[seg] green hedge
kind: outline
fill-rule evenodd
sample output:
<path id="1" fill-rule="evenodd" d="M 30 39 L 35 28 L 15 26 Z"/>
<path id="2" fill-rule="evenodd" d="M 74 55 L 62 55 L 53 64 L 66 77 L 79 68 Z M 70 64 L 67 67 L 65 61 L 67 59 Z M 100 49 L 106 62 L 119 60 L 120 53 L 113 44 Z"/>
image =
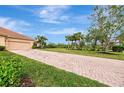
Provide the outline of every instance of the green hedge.
<path id="1" fill-rule="evenodd" d="M 57 48 L 57 45 L 54 43 L 50 43 L 45 47 L 48 48 Z"/>
<path id="2" fill-rule="evenodd" d="M 66 44 L 60 43 L 56 44 L 54 43 L 50 43 L 46 45 L 46 48 L 66 48 L 68 46 Z"/>
<path id="3" fill-rule="evenodd" d="M 118 46 L 120 45 L 117 46 L 113 46 L 112 48 L 113 52 L 120 52 L 124 51 L 124 46 Z"/>
<path id="4" fill-rule="evenodd" d="M 17 57 L 11 56 L 13 57 L 10 57 L 0 56 L 0 86 L 9 87 L 10 86 L 14 87 L 15 86 L 19 86 L 20 85 L 21 71 L 22 73 L 21 69 L 22 65 L 22 60 Z"/>
<path id="5" fill-rule="evenodd" d="M 36 49 L 37 47 L 38 46 L 34 45 L 33 44 L 32 49 Z"/>
<path id="6" fill-rule="evenodd" d="M 0 46 L 0 51 L 1 51 L 5 50 L 5 46 Z"/>
<path id="7" fill-rule="evenodd" d="M 67 45 L 62 43 L 58 43 L 57 46 L 57 48 L 67 48 Z"/>

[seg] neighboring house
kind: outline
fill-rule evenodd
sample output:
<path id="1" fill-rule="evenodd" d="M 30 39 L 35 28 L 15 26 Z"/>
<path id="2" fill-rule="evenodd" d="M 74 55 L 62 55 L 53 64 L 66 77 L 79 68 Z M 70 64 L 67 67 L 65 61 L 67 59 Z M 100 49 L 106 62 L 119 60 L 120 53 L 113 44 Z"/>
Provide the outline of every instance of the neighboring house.
<path id="1" fill-rule="evenodd" d="M 3 28 L 0 27 L 0 46 L 6 46 L 4 47 L 8 50 L 15 49 L 31 49 L 34 42 L 35 41 L 31 38 L 18 33 L 11 31 L 7 29 Z"/>

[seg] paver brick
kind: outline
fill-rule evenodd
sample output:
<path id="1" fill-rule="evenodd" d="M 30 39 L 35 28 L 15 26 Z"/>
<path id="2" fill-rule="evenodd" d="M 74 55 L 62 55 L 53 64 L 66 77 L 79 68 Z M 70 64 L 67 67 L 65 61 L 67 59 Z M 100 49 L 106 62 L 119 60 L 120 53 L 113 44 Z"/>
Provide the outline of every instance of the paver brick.
<path id="1" fill-rule="evenodd" d="M 124 61 L 111 59 L 103 58 L 92 57 L 88 56 L 84 56 L 72 54 L 67 54 L 63 53 L 53 52 L 37 50 L 11 50 L 12 52 L 28 57 L 45 63 L 56 67 L 61 69 L 75 73 L 79 75 L 81 75 L 92 79 L 97 80 L 102 83 L 104 83 L 111 86 L 124 86 Z"/>

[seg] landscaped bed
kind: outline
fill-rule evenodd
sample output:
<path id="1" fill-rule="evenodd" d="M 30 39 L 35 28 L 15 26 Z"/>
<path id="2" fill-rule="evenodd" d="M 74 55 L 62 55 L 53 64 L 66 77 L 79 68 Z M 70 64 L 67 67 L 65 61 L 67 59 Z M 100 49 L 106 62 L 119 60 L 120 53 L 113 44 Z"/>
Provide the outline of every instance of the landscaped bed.
<path id="1" fill-rule="evenodd" d="M 29 86 L 56 86 L 60 87 L 58 86 L 68 87 L 66 86 L 73 87 L 77 87 L 75 86 L 80 87 L 80 86 L 83 87 L 104 87 L 108 85 L 105 85 L 94 80 L 89 79 L 72 73 L 64 71 L 48 65 L 42 63 L 25 57 L 12 53 L 11 53 L 7 51 L 1 51 L 0 54 L 0 59 L 1 59 L 0 61 L 3 62 L 7 62 L 11 61 L 15 62 L 16 65 L 16 62 L 21 62 L 22 66 L 21 65 L 21 70 L 19 71 L 22 71 L 18 74 L 22 75 L 20 77 L 20 81 L 21 79 L 20 83 L 17 83 L 20 85 L 14 85 L 17 86 L 23 86 L 24 83 L 27 83 L 27 85 L 26 85 L 27 87 L 29 83 Z M 1 82 L 5 80 L 6 83 L 8 80 L 0 77 Z M 7 86 L 13 86 L 12 83 L 13 83 L 12 81 L 11 85 L 4 85 Z M 0 74 L 2 77 L 3 75 L 4 74 Z M 1 66 L 2 66 L 1 62 L 0 65 Z M 7 66 L 6 64 L 6 66 L 5 69 Z M 1 86 L 3 86 L 2 84 Z M 7 60 L 8 59 L 10 60 Z"/>
<path id="2" fill-rule="evenodd" d="M 124 60 L 124 53 L 120 52 L 104 52 L 94 51 L 80 50 L 69 50 L 65 48 L 46 48 L 42 50 L 51 51 L 65 53 L 76 54 L 80 55 L 91 56 L 105 58 L 115 59 L 120 60 Z"/>

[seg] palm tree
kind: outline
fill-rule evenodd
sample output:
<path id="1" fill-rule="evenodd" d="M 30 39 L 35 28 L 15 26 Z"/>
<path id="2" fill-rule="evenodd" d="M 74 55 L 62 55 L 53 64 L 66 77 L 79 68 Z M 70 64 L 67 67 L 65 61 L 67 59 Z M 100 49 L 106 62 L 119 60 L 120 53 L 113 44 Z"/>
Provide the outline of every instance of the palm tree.
<path id="1" fill-rule="evenodd" d="M 75 38 L 75 39 L 80 41 L 81 37 L 81 32 L 78 32 L 74 34 Z"/>
<path id="2" fill-rule="evenodd" d="M 46 42 L 48 39 L 44 36 L 37 35 L 35 39 L 36 39 L 37 45 L 37 47 L 41 48 L 45 48 L 46 44 Z"/>
<path id="3" fill-rule="evenodd" d="M 74 38 L 72 35 L 68 35 L 66 36 L 65 37 L 67 42 L 68 40 L 68 49 L 72 48 L 71 49 L 73 48 L 73 44 Z M 71 43 L 70 44 L 70 42 L 71 42 Z"/>
<path id="4" fill-rule="evenodd" d="M 81 32 L 77 32 L 79 33 L 74 33 L 73 35 L 69 35 L 65 36 L 66 40 L 67 42 L 68 40 L 68 49 L 71 49 L 69 48 L 74 49 L 78 49 L 79 47 L 77 46 L 80 46 L 81 34 Z M 78 41 L 78 42 L 77 43 L 77 41 Z M 69 43 L 70 42 L 72 43 Z"/>
<path id="5" fill-rule="evenodd" d="M 69 35 L 65 36 L 65 40 L 68 42 L 68 46 L 67 49 L 69 49 L 70 39 L 69 41 L 69 36 L 67 36 Z"/>
<path id="6" fill-rule="evenodd" d="M 80 47 L 78 48 L 82 49 L 83 47 L 84 45 L 85 47 L 85 37 L 82 33 L 81 36 L 81 37 L 79 45 Z"/>
<path id="7" fill-rule="evenodd" d="M 81 32 L 78 32 L 73 34 L 73 38 L 75 42 L 74 43 L 74 49 L 78 49 L 80 47 L 78 47 L 80 44 L 81 36 Z M 78 41 L 78 42 L 77 43 L 77 41 Z"/>

